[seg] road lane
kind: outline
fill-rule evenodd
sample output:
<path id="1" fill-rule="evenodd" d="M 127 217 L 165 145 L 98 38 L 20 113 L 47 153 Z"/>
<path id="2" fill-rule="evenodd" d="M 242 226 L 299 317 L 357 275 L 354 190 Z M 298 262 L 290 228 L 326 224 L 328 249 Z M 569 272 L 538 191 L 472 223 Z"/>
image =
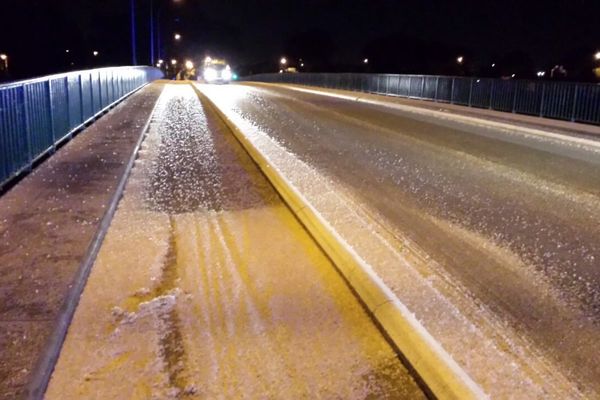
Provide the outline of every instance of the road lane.
<path id="1" fill-rule="evenodd" d="M 341 191 L 403 241 L 407 240 L 429 258 L 434 273 L 443 275 L 484 310 L 507 325 L 516 335 L 552 361 L 587 393 L 600 394 L 600 327 L 600 158 L 597 149 L 555 138 L 528 135 L 411 114 L 398 110 L 295 91 L 280 87 L 243 85 L 220 88 L 214 95 L 227 100 L 220 103 L 253 124 L 296 156 L 336 183 Z"/>
<path id="2" fill-rule="evenodd" d="M 91 398 L 107 399 L 136 398 L 349 398 L 414 399 L 424 396 L 333 267 L 222 123 L 204 109 L 190 86 L 168 84 L 161 98 L 154 120 L 79 305 L 46 396 L 50 399 Z"/>

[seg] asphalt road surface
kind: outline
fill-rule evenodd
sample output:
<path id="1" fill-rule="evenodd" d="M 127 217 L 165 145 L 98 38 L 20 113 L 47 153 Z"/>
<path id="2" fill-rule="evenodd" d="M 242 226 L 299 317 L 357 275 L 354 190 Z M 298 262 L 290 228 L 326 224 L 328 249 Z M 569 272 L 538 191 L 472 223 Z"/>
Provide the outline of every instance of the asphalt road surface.
<path id="1" fill-rule="evenodd" d="M 236 113 L 283 146 L 291 153 L 327 177 L 397 237 L 410 240 L 483 311 L 502 321 L 510 331 L 530 345 L 532 351 L 543 354 L 587 396 L 600 397 L 600 145 L 592 140 L 540 133 L 525 133 L 412 113 L 397 109 L 304 92 L 281 86 L 249 84 L 224 86 L 210 92 L 227 100 L 227 112 Z"/>
<path id="2" fill-rule="evenodd" d="M 155 114 L 122 200 L 101 249 L 80 302 L 46 394 L 47 399 L 152 399 L 279 399 L 283 398 L 404 399 L 424 398 L 422 392 L 330 262 L 292 214 L 222 122 L 204 108 L 190 84 L 168 84 L 161 95 Z"/>

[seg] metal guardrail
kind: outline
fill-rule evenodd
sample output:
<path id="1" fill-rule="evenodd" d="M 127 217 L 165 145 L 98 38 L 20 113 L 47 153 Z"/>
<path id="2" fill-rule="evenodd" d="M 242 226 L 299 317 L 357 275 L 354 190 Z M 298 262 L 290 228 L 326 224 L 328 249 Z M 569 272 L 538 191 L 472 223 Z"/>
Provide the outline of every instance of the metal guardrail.
<path id="1" fill-rule="evenodd" d="M 524 80 L 416 75 L 337 73 L 299 73 L 291 74 L 273 73 L 248 76 L 241 80 L 277 83 L 289 83 L 355 91 L 435 101 L 472 107 L 488 109 L 591 124 L 600 125 L 600 84 Z"/>
<path id="2" fill-rule="evenodd" d="M 148 67 L 115 67 L 67 73 L 0 85 L 0 188 L 22 172 L 31 168 L 34 163 L 46 154 L 53 152 L 58 144 L 72 136 L 72 134 L 126 96 L 142 86 L 163 76 L 159 69 Z"/>

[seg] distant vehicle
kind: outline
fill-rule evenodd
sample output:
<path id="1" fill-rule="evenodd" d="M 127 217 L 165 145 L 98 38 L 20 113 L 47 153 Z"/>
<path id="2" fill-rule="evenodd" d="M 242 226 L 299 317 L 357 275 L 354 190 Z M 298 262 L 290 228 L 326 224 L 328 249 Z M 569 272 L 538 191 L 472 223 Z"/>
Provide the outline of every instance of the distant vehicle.
<path id="1" fill-rule="evenodd" d="M 196 68 L 195 68 L 194 64 L 191 60 L 187 60 L 184 65 L 184 68 L 179 71 L 176 76 L 176 80 L 192 80 L 196 78 L 197 76 Z"/>
<path id="2" fill-rule="evenodd" d="M 221 59 L 214 59 L 210 57 L 206 57 L 203 67 L 203 71 L 202 76 L 207 83 L 228 83 L 232 80 L 233 74 L 230 67 L 225 60 Z"/>
<path id="3" fill-rule="evenodd" d="M 298 69 L 295 67 L 289 67 L 287 68 L 282 72 L 287 73 L 298 73 Z"/>

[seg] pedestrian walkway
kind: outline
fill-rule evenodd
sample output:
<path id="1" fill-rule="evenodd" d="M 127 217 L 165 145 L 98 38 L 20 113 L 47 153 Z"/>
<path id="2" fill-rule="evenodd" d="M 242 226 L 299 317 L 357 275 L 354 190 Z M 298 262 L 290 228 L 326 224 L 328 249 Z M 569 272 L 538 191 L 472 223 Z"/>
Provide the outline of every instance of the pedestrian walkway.
<path id="1" fill-rule="evenodd" d="M 77 136 L 0 198 L 0 399 L 14 399 L 22 396 L 41 355 L 55 327 L 55 323 L 83 259 L 111 200 L 153 107 L 162 89 L 162 84 L 156 83 L 143 89 L 130 97 Z"/>

